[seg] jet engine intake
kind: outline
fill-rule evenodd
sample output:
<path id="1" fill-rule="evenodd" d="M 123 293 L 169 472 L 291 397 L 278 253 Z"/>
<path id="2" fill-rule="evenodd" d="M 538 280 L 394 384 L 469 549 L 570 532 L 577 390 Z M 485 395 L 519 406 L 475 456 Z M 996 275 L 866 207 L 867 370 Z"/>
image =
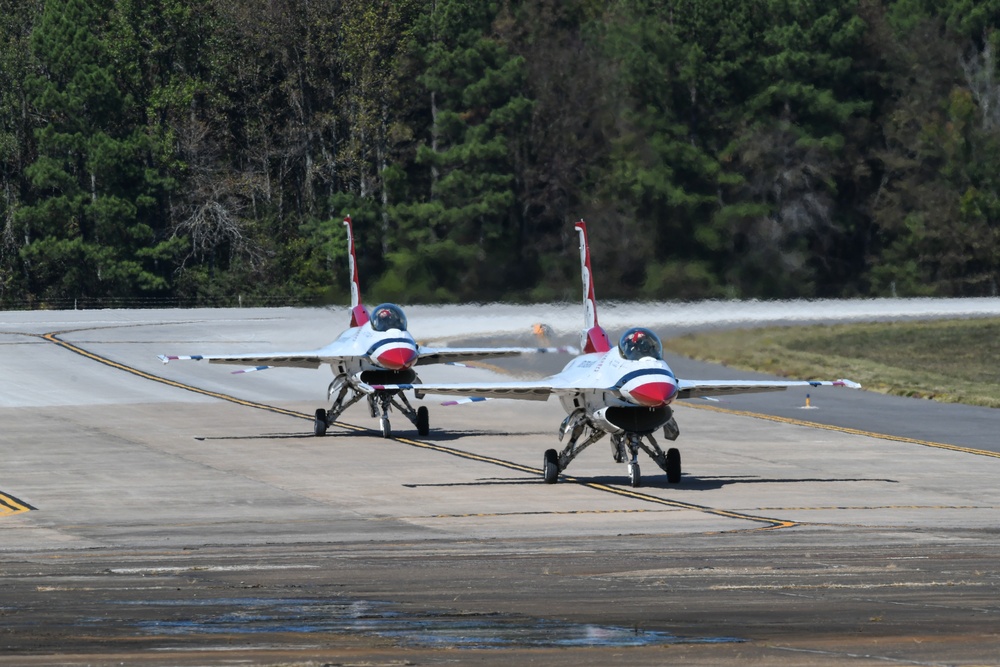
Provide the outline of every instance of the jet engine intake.
<path id="1" fill-rule="evenodd" d="M 596 424 L 605 431 L 614 434 L 628 432 L 643 434 L 653 432 L 660 428 L 672 418 L 672 410 L 668 405 L 657 408 L 633 407 L 606 407 L 593 412 L 593 418 Z"/>
<path id="2" fill-rule="evenodd" d="M 398 370 L 400 371 L 384 370 L 375 370 L 363 371 L 360 378 L 365 384 L 372 385 L 413 384 L 417 379 L 416 373 L 410 369 Z"/>

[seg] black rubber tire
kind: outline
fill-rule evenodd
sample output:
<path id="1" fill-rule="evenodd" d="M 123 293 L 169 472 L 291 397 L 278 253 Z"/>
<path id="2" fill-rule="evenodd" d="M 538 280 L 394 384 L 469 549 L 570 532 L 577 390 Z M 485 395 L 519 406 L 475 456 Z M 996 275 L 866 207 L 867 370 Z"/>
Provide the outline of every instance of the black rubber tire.
<path id="1" fill-rule="evenodd" d="M 387 439 L 391 437 L 391 426 L 389 420 L 385 416 L 380 419 L 380 425 L 382 437 Z"/>
<path id="2" fill-rule="evenodd" d="M 667 464 L 666 469 L 668 483 L 675 484 L 680 483 L 682 472 L 680 451 L 675 448 L 669 448 L 666 454 L 666 460 Z"/>
<path id="3" fill-rule="evenodd" d="M 422 406 L 417 409 L 416 416 L 416 425 L 419 436 L 427 436 L 429 433 L 429 413 L 427 407 Z"/>
<path id="4" fill-rule="evenodd" d="M 641 472 L 638 463 L 630 463 L 628 465 L 628 469 L 630 485 L 634 488 L 637 488 L 641 486 Z"/>
<path id="5" fill-rule="evenodd" d="M 327 429 L 327 411 L 321 408 L 316 410 L 314 424 L 314 435 L 318 437 L 325 436 Z"/>
<path id="6" fill-rule="evenodd" d="M 559 456 L 555 449 L 550 449 L 545 451 L 544 455 L 543 470 L 543 477 L 545 482 L 549 484 L 557 483 L 560 470 L 559 467 Z"/>

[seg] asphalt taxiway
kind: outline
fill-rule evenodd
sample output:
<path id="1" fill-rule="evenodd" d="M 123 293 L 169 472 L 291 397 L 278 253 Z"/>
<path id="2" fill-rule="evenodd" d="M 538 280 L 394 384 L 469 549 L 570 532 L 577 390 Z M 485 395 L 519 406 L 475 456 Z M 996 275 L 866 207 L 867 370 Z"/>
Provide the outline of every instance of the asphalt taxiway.
<path id="1" fill-rule="evenodd" d="M 650 461 L 643 460 L 643 486 L 634 490 L 602 441 L 577 458 L 557 485 L 544 485 L 538 469 L 564 415 L 558 403 L 498 401 L 444 408 L 429 397 L 432 433 L 424 439 L 397 413 L 391 439 L 382 439 L 363 405 L 350 409 L 325 438 L 312 437 L 311 414 L 324 400 L 329 372 L 284 369 L 234 376 L 230 367 L 191 362 L 162 365 L 155 355 L 316 348 L 343 330 L 342 311 L 275 309 L 271 310 L 0 313 L 0 664 L 512 664 L 889 664 L 954 665 L 1000 664 L 1000 487 L 1000 458 L 989 434 L 996 412 L 838 389 L 811 390 L 812 410 L 803 410 L 805 390 L 773 394 L 677 407 L 685 474 L 680 485 L 670 485 Z M 491 377 L 487 368 L 429 367 L 420 371 L 425 381 Z M 542 357 L 517 370 L 538 374 L 559 368 L 568 358 Z M 674 362 L 678 374 L 728 372 Z M 420 337 L 418 318 L 410 311 L 411 328 Z"/>

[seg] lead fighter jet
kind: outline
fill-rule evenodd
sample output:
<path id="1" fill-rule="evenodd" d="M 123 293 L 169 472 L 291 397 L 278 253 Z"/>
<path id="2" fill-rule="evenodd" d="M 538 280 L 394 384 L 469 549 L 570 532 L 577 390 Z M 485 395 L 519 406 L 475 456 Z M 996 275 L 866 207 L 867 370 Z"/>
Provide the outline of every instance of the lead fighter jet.
<path id="1" fill-rule="evenodd" d="M 861 387 L 850 380 L 822 381 L 711 381 L 678 379 L 662 356 L 662 344 L 654 332 L 644 327 L 629 328 L 621 337 L 616 348 L 612 348 L 608 336 L 598 322 L 585 222 L 581 221 L 574 226 L 579 234 L 586 328 L 583 333 L 583 354 L 573 359 L 560 373 L 538 381 L 478 383 L 422 384 L 421 392 L 470 397 L 474 399 L 505 398 L 543 401 L 556 394 L 568 415 L 559 427 L 559 440 L 569 435 L 568 444 L 559 452 L 552 448 L 545 452 L 542 471 L 545 482 L 554 483 L 574 458 L 593 443 L 610 434 L 613 459 L 619 463 L 627 461 L 629 480 L 633 487 L 640 487 L 639 450 L 644 451 L 666 474 L 669 483 L 678 483 L 681 478 L 681 457 L 678 449 L 672 447 L 664 453 L 652 435 L 661 428 L 665 438 L 674 441 L 680 435 L 671 405 L 675 400 L 729 394 L 777 391 L 797 386 L 834 386 Z M 400 390 L 411 386 L 382 384 L 372 387 L 377 391 Z"/>
<path id="2" fill-rule="evenodd" d="M 429 434 L 429 415 L 426 407 L 413 408 L 403 392 L 403 385 L 419 393 L 419 380 L 412 367 L 431 363 L 452 363 L 547 352 L 576 352 L 569 348 L 435 348 L 418 345 L 408 330 L 406 316 L 398 305 L 386 303 L 374 307 L 369 315 L 361 300 L 351 217 L 344 218 L 348 239 L 351 286 L 351 325 L 333 342 L 320 349 L 305 351 L 212 355 L 159 355 L 164 363 L 174 360 L 203 360 L 212 363 L 256 366 L 234 372 L 239 373 L 262 370 L 273 367 L 317 368 L 329 363 L 335 377 L 328 388 L 328 399 L 333 401 L 329 409 L 317 408 L 314 421 L 315 436 L 324 436 L 328 427 L 349 407 L 363 399 L 367 399 L 371 416 L 379 418 L 382 435 L 387 438 L 391 435 L 389 415 L 393 405 L 415 425 L 420 436 Z M 399 386 L 374 390 L 373 384 L 391 384 Z"/>

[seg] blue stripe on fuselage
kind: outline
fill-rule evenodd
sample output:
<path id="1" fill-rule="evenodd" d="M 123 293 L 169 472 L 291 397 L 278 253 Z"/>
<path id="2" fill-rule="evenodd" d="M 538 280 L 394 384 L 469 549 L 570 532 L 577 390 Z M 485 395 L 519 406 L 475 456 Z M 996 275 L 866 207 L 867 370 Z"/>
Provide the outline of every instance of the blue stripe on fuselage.
<path id="1" fill-rule="evenodd" d="M 366 353 L 368 357 L 372 356 L 376 350 L 385 345 L 392 343 L 404 343 L 412 346 L 416 348 L 415 340 L 408 338 L 392 338 L 378 341 L 371 346 Z"/>
<path id="2" fill-rule="evenodd" d="M 633 379 L 646 375 L 655 376 L 653 375 L 670 377 L 676 384 L 676 377 L 672 372 L 666 369 L 642 369 L 630 372 L 621 377 L 618 382 L 614 385 L 613 389 L 617 390 Z"/>

